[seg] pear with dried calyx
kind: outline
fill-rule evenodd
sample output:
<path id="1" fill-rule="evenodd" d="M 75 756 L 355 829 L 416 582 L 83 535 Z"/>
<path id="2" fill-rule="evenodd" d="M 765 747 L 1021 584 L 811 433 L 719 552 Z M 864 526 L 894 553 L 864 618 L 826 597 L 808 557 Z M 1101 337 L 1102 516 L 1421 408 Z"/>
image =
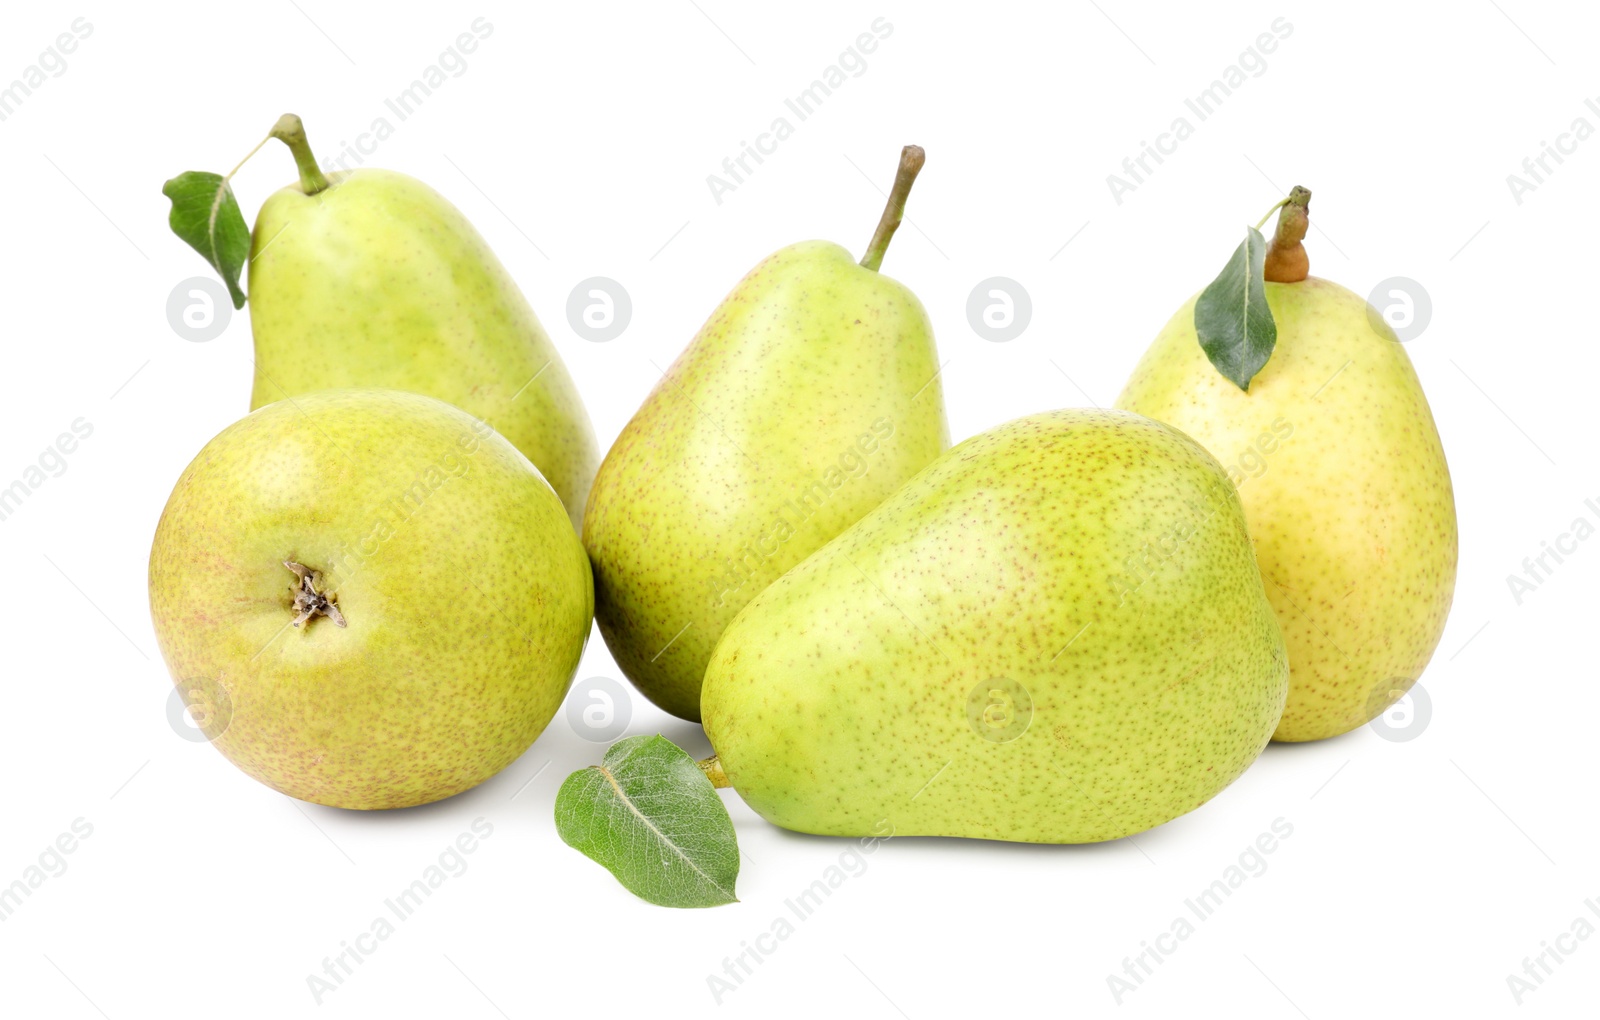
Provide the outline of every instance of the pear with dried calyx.
<path id="1" fill-rule="evenodd" d="M 244 772 L 291 797 L 335 807 L 380 810 L 428 803 L 470 789 L 514 761 L 543 730 L 565 695 L 590 631 L 593 583 L 583 550 L 555 493 L 522 453 L 482 422 L 434 398 L 396 391 L 347 390 L 318 393 L 268 405 L 229 427 L 208 443 L 180 477 L 161 517 L 149 559 L 149 593 L 156 635 L 174 681 L 203 734 Z"/>
<path id="2" fill-rule="evenodd" d="M 1282 711 L 1288 671 L 1277 621 L 1265 596 L 1238 499 L 1222 466 L 1195 442 L 1168 426 L 1125 412 L 1068 410 L 1024 417 L 961 443 L 751 601 L 726 630 L 707 669 L 702 709 L 716 759 L 701 766 L 715 785 L 730 785 L 767 821 L 802 832 L 844 836 L 933 835 L 1057 843 L 1112 840 L 1164 823 L 1205 803 L 1240 775 L 1265 747 Z"/>
<path id="3" fill-rule="evenodd" d="M 1285 741 L 1316 740 L 1347 732 L 1377 717 L 1417 681 L 1440 639 L 1452 599 L 1457 565 L 1457 526 L 1451 481 L 1441 440 L 1417 374 L 1389 322 L 1355 292 L 1311 275 L 1304 245 L 1310 192 L 1298 187 L 1283 204 L 1272 245 L 1258 264 L 1247 297 L 1259 286 L 1276 333 L 1252 326 L 1235 337 L 1255 350 L 1242 373 L 1235 358 L 1213 363 L 1205 346 L 1235 346 L 1219 337 L 1206 305 L 1219 295 L 1215 285 L 1177 311 L 1146 352 L 1117 402 L 1118 406 L 1172 424 L 1211 450 L 1229 468 L 1243 503 L 1267 592 L 1283 627 L 1291 670 L 1290 696 L 1274 738 Z"/>
<path id="4" fill-rule="evenodd" d="M 294 151 L 301 179 L 269 197 L 259 211 L 252 236 L 248 280 L 256 367 L 251 408 L 312 391 L 351 387 L 400 389 L 440 398 L 487 422 L 527 455 L 558 493 L 577 528 L 598 461 L 598 450 L 585 407 L 557 351 L 512 277 L 468 220 L 440 194 L 414 178 L 388 170 L 364 168 L 324 175 L 316 165 L 299 118 L 286 114 L 273 133 Z"/>
<path id="5" fill-rule="evenodd" d="M 920 147 L 908 146 L 880 224 L 859 265 L 843 247 L 824 241 L 803 242 L 780 250 L 757 265 L 722 302 L 643 403 L 604 459 L 589 500 L 582 534 L 595 569 L 597 623 L 620 668 L 649 699 L 674 715 L 698 721 L 704 668 L 723 629 L 754 595 L 855 521 L 943 451 L 949 442 L 931 324 L 921 302 L 904 286 L 877 271 L 924 156 Z"/>

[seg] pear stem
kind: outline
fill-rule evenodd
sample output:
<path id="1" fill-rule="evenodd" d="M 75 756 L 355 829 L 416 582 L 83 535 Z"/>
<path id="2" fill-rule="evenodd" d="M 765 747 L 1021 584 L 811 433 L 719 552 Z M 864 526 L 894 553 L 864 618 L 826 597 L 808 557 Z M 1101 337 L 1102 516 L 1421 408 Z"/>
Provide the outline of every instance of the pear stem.
<path id="1" fill-rule="evenodd" d="M 1289 202 L 1289 198 L 1285 198 L 1274 204 L 1260 219 L 1256 225 L 1258 231 L 1263 227 L 1269 218 Z"/>
<path id="2" fill-rule="evenodd" d="M 329 187 L 329 182 L 317 165 L 305 133 L 301 119 L 295 114 L 284 114 L 278 121 L 268 136 L 285 143 L 293 154 L 299 173 L 301 187 L 306 195 L 314 195 Z"/>
<path id="3" fill-rule="evenodd" d="M 912 186 L 925 161 L 925 151 L 918 145 L 907 145 L 902 150 L 899 167 L 883 213 L 860 265 L 872 271 L 878 271 L 890 241 L 903 219 L 904 209 Z"/>
<path id="4" fill-rule="evenodd" d="M 729 788 L 731 784 L 722 767 L 718 756 L 714 754 L 710 757 L 696 762 L 701 771 L 710 781 L 715 789 Z"/>
<path id="5" fill-rule="evenodd" d="M 224 178 L 225 182 L 232 179 L 249 159 L 253 157 L 257 152 L 271 140 L 273 136 L 269 133 L 244 157 L 235 166 Z"/>
<path id="6" fill-rule="evenodd" d="M 1308 209 L 1311 192 L 1304 187 L 1295 186 L 1288 197 L 1281 204 L 1276 230 L 1264 259 L 1264 279 L 1269 282 L 1290 283 L 1303 281 L 1309 273 L 1309 259 L 1302 243 L 1309 225 Z"/>

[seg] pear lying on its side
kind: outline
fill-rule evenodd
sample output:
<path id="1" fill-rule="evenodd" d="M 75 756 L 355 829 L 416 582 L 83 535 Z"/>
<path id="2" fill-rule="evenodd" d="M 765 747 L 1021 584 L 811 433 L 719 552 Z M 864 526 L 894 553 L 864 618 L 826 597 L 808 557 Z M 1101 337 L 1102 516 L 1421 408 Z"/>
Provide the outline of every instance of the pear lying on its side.
<path id="1" fill-rule="evenodd" d="M 1215 370 L 1197 340 L 1193 299 L 1176 313 L 1146 352 L 1117 401 L 1118 406 L 1169 423 L 1199 441 L 1231 468 L 1245 511 L 1268 594 L 1282 624 L 1291 668 L 1290 696 L 1274 739 L 1302 742 L 1334 736 L 1361 726 L 1385 710 L 1418 679 L 1439 641 L 1452 600 L 1457 562 L 1457 525 L 1449 470 L 1426 397 L 1405 350 L 1387 323 L 1357 293 L 1305 273 L 1303 200 L 1285 211 L 1297 221 L 1297 235 L 1284 239 L 1282 227 L 1266 260 L 1265 295 L 1277 328 L 1276 345 L 1246 392 Z"/>
<path id="2" fill-rule="evenodd" d="M 192 711 L 203 708 L 206 736 L 245 773 L 290 796 L 330 806 L 366 809 L 403 807 L 435 801 L 473 787 L 514 761 L 542 731 L 565 695 L 589 633 L 593 601 L 590 568 L 558 498 L 524 456 L 481 421 L 432 398 L 403 392 L 351 390 L 312 394 L 266 406 L 231 426 L 209 442 L 179 478 L 157 527 L 149 565 L 151 610 L 162 654 Z"/>
<path id="3" fill-rule="evenodd" d="M 728 781 L 761 816 L 785 828 L 828 835 L 941 835 L 1059 843 L 1092 842 L 1134 834 L 1191 811 L 1232 782 L 1263 751 L 1283 708 L 1288 672 L 1278 626 L 1264 593 L 1237 497 L 1221 466 L 1196 443 L 1167 426 L 1122 412 L 1058 411 L 1019 419 L 955 446 L 877 508 L 756 597 L 726 630 L 707 671 L 702 705 L 706 728 Z"/>
<path id="4" fill-rule="evenodd" d="M 331 175 L 307 174 L 303 162 L 302 181 L 279 190 L 263 202 L 253 231 L 248 281 L 256 367 L 251 409 L 311 391 L 351 387 L 400 389 L 436 397 L 486 421 L 534 463 L 561 498 L 576 529 L 598 464 L 598 449 L 583 402 L 559 354 L 513 279 L 466 217 L 434 189 L 408 175 L 369 167 Z M 296 117 L 290 143 L 298 158 L 311 159 Z"/>

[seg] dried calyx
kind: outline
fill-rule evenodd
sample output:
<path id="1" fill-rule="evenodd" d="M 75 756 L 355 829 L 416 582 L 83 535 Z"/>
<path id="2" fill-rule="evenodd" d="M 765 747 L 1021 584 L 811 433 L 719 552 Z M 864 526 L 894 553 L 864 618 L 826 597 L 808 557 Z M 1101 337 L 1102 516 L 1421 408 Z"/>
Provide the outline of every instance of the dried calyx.
<path id="1" fill-rule="evenodd" d="M 321 576 L 319 572 L 293 561 L 285 561 L 284 566 L 297 576 L 299 583 L 292 606 L 297 615 L 292 624 L 297 628 L 316 616 L 326 616 L 343 629 L 347 624 L 336 603 L 337 598 L 334 593 L 321 592 Z"/>

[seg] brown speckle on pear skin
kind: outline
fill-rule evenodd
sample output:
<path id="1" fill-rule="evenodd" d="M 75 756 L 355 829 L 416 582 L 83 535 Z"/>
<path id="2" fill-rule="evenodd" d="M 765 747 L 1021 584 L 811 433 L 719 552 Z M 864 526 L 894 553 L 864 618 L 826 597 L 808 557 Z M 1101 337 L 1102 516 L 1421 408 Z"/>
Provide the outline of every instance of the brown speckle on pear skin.
<path id="1" fill-rule="evenodd" d="M 949 446 L 937 359 L 926 311 L 909 289 L 860 265 L 839 245 L 813 240 L 790 246 L 764 259 L 734 288 L 659 382 L 609 451 L 595 481 L 584 522 L 584 542 L 595 568 L 597 623 L 620 668 L 655 704 L 683 718 L 698 720 L 704 668 L 724 628 L 753 596 L 876 505 Z M 835 485 L 825 481 L 844 457 L 859 457 L 866 468 Z M 863 453 L 860 437 L 881 420 L 894 430 Z"/>
<path id="2" fill-rule="evenodd" d="M 1019 419 L 959 444 L 840 536 L 758 595 L 728 629 L 708 668 L 703 699 L 706 731 L 734 788 L 763 818 L 790 829 L 830 835 L 868 836 L 886 820 L 897 835 L 942 835 L 1060 843 L 1101 841 L 1136 833 L 1194 809 L 1232 782 L 1263 750 L 1282 711 L 1288 678 L 1280 632 L 1265 594 L 1236 495 L 1219 463 L 1189 438 L 1147 418 L 1111 411 L 1060 411 Z M 1018 689 L 1032 702 L 1027 727 L 998 741 L 970 711 L 974 691 Z"/>
<path id="3" fill-rule="evenodd" d="M 438 192 L 408 175 L 370 167 L 335 175 L 335 185 L 307 197 L 296 184 L 279 190 L 264 202 L 253 231 L 248 284 L 256 369 L 251 408 L 317 390 L 353 387 L 398 389 L 434 396 L 488 422 L 533 462 L 564 502 L 577 528 L 600 455 L 582 400 L 557 351 L 513 279 L 469 221 Z"/>
<path id="4" fill-rule="evenodd" d="M 1192 300 L 1173 317 L 1143 356 L 1117 405 L 1165 421 L 1201 442 L 1238 475 L 1239 489 L 1269 596 L 1283 627 L 1291 671 L 1290 696 L 1274 739 L 1299 742 L 1335 736 L 1365 724 L 1389 702 L 1370 696 L 1376 685 L 1419 678 L 1439 641 L 1452 600 L 1457 566 L 1457 524 L 1449 470 L 1428 403 L 1403 346 L 1357 293 L 1315 276 L 1293 283 L 1266 283 L 1266 295 L 1278 328 L 1275 350 L 1246 393 L 1222 377 L 1208 362 L 1195 339 Z"/>
<path id="5" fill-rule="evenodd" d="M 516 759 L 540 733 L 565 695 L 588 635 L 593 595 L 588 563 L 562 504 L 521 453 L 460 410 L 428 397 L 392 391 L 333 391 L 268 405 L 229 427 L 207 445 L 179 478 L 158 525 L 149 566 L 151 609 L 160 647 L 175 681 L 217 685 L 226 691 L 232 714 L 214 745 L 245 772 L 290 796 L 325 805 L 363 809 L 404 807 L 434 801 L 474 787 Z M 296 628 L 296 574 L 284 568 L 286 560 L 301 566 L 348 623 L 313 615 Z"/>

